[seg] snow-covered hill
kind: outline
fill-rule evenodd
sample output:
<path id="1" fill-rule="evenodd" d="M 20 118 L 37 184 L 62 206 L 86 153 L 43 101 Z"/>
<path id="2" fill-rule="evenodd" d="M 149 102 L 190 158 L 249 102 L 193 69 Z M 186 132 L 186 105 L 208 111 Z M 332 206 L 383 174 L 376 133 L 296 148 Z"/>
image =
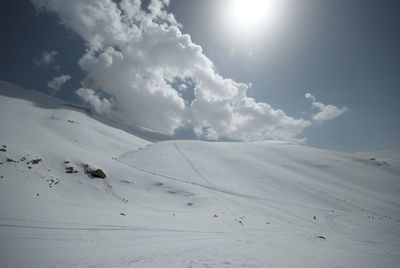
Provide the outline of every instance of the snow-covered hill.
<path id="1" fill-rule="evenodd" d="M 400 152 L 390 152 L 349 154 L 312 148 L 287 142 L 267 141 L 248 143 L 236 143 L 185 141 L 164 141 L 153 143 L 158 135 L 141 131 L 140 138 L 124 125 L 110 121 L 31 90 L 26 90 L 6 82 L 0 82 L 0 248 L 0 267 L 398 267 L 400 260 Z M 107 175 L 106 179 L 93 178 L 84 170 L 101 168 Z M 78 173 L 65 173 L 70 167 Z"/>

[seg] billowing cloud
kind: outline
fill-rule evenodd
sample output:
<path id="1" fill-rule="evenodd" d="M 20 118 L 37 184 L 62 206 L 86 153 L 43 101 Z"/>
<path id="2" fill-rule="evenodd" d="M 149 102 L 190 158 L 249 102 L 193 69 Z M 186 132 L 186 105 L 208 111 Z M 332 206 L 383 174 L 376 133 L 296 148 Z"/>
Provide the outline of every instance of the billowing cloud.
<path id="1" fill-rule="evenodd" d="M 58 52 L 56 51 L 44 51 L 39 59 L 34 59 L 33 61 L 35 65 L 39 66 L 43 66 L 51 64 L 55 62 L 55 58 L 58 54 Z"/>
<path id="2" fill-rule="evenodd" d="M 305 98 L 312 100 L 312 106 L 318 109 L 320 111 L 319 112 L 313 115 L 313 120 L 318 121 L 323 121 L 337 118 L 338 117 L 349 110 L 347 109 L 349 108 L 345 107 L 339 108 L 339 107 L 332 105 L 326 105 L 322 103 L 317 101 L 315 97 L 311 94 L 309 93 L 305 93 Z"/>
<path id="3" fill-rule="evenodd" d="M 96 94 L 94 90 L 86 88 L 79 88 L 76 92 L 76 94 L 82 98 L 83 100 L 91 105 L 97 113 L 104 115 L 111 115 L 113 112 L 113 101 L 106 98 L 102 98 Z"/>
<path id="4" fill-rule="evenodd" d="M 224 137 L 243 140 L 274 139 L 294 139 L 311 122 L 290 117 L 281 110 L 273 109 L 268 103 L 258 102 L 246 95 L 249 86 L 223 77 L 216 72 L 213 62 L 205 56 L 201 47 L 192 42 L 190 36 L 181 32 L 179 24 L 171 13 L 166 12 L 165 8 L 169 1 L 151 0 L 147 12 L 140 9 L 141 4 L 140 0 L 122 0 L 117 2 L 109 0 L 66 1 L 58 0 L 31 0 L 39 11 L 48 11 L 58 14 L 61 23 L 79 35 L 86 44 L 87 50 L 79 61 L 79 65 L 86 74 L 86 78 L 82 83 L 84 88 L 77 91 L 78 95 L 95 107 L 109 107 L 99 109 L 105 113 L 109 112 L 142 126 L 166 134 L 171 134 L 179 127 L 192 126 L 198 136 L 213 139 Z M 183 99 L 185 94 L 195 96 L 188 100 Z M 101 93 L 113 99 L 98 98 Z M 188 94 L 191 89 L 194 94 Z"/>
<path id="5" fill-rule="evenodd" d="M 55 91 L 59 90 L 63 84 L 67 82 L 67 81 L 71 79 L 71 76 L 69 75 L 61 75 L 57 77 L 55 77 L 50 81 L 47 84 L 49 88 L 51 88 Z"/>

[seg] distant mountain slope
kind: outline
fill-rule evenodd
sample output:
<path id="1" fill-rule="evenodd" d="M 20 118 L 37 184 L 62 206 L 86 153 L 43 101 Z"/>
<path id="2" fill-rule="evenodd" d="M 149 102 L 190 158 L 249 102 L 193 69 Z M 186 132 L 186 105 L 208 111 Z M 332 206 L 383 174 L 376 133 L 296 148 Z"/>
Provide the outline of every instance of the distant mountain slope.
<path id="1" fill-rule="evenodd" d="M 0 192 L 0 267 L 397 267 L 400 260 L 400 174 L 399 152 L 350 154 L 318 149 L 282 141 L 267 141 L 248 143 L 185 141 L 164 141 L 153 143 L 148 141 L 158 139 L 154 133 L 129 129 L 122 123 L 92 115 L 83 110 L 67 106 L 62 101 L 6 82 L 0 82 Z M 105 179 L 94 178 L 89 173 L 99 168 L 107 175 Z M 139 138 L 131 133 L 141 133 Z"/>

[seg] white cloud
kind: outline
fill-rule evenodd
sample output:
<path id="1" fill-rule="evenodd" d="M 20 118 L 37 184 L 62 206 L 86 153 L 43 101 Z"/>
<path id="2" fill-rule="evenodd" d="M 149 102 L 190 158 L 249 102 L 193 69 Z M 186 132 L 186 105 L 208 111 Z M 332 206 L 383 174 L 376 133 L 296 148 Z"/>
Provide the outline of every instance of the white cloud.
<path id="1" fill-rule="evenodd" d="M 50 81 L 47 84 L 49 88 L 51 88 L 55 91 L 59 90 L 63 84 L 67 82 L 67 81 L 71 79 L 71 76 L 69 75 L 61 75 L 57 77 L 55 77 Z"/>
<path id="2" fill-rule="evenodd" d="M 178 87 L 179 91 L 183 91 L 182 92 L 186 91 L 188 87 L 187 86 L 186 84 L 180 84 Z"/>
<path id="3" fill-rule="evenodd" d="M 98 110 L 118 114 L 126 120 L 156 131 L 167 134 L 172 134 L 176 128 L 192 125 L 197 135 L 213 139 L 224 137 L 243 140 L 274 139 L 293 139 L 311 124 L 307 120 L 290 118 L 281 110 L 274 109 L 267 103 L 257 102 L 246 95 L 248 86 L 223 77 L 217 73 L 211 60 L 205 56 L 201 47 L 192 42 L 190 36 L 182 33 L 173 15 L 164 10 L 169 1 L 152 0 L 148 8 L 151 12 L 145 12 L 140 9 L 140 0 L 123 0 L 117 3 L 110 0 L 65 1 L 59 0 L 31 0 L 38 10 L 53 12 L 59 16 L 61 23 L 82 37 L 88 49 L 79 61 L 79 65 L 86 74 L 86 78 L 82 83 L 84 87 L 92 89 L 77 90 L 77 94 L 96 107 L 109 107 Z M 173 81 L 191 81 L 194 88 L 194 101 L 185 103 L 181 95 L 182 87 L 174 88 Z M 104 100 L 94 98 L 102 91 L 113 98 L 112 105 L 105 104 Z"/>
<path id="4" fill-rule="evenodd" d="M 55 62 L 55 58 L 58 54 L 58 52 L 56 51 L 44 51 L 40 59 L 34 59 L 33 61 L 35 65 L 39 66 L 43 66 L 51 64 Z"/>
<path id="5" fill-rule="evenodd" d="M 347 107 L 338 108 L 337 106 L 331 105 L 326 105 L 322 103 L 317 101 L 315 97 L 311 94 L 306 92 L 305 97 L 306 98 L 312 100 L 312 106 L 318 109 L 320 111 L 319 112 L 313 115 L 313 120 L 318 121 L 323 121 L 337 118 L 338 117 L 342 114 L 348 111 Z"/>
<path id="6" fill-rule="evenodd" d="M 96 93 L 94 90 L 86 88 L 78 88 L 80 89 L 76 90 L 76 94 L 81 97 L 81 98 L 92 106 L 97 113 L 105 115 L 111 115 L 113 112 L 113 107 L 114 105 L 113 100 L 110 100 L 106 98 L 101 99 Z"/>

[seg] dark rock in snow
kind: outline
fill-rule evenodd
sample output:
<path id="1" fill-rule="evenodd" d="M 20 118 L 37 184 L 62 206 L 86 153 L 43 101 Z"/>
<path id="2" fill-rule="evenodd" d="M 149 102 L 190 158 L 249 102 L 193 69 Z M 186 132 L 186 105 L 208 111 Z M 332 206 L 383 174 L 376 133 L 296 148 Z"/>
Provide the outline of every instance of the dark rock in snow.
<path id="1" fill-rule="evenodd" d="M 75 168 L 71 166 L 69 166 L 64 169 L 66 169 L 66 173 L 78 173 L 78 171 L 73 169 Z"/>
<path id="2" fill-rule="evenodd" d="M 90 174 L 94 177 L 102 178 L 102 179 L 106 178 L 106 174 L 100 169 L 96 169 L 96 170 L 89 171 Z"/>
<path id="3" fill-rule="evenodd" d="M 33 164 L 37 164 L 43 160 L 41 159 L 35 159 L 30 161 L 32 165 Z"/>

